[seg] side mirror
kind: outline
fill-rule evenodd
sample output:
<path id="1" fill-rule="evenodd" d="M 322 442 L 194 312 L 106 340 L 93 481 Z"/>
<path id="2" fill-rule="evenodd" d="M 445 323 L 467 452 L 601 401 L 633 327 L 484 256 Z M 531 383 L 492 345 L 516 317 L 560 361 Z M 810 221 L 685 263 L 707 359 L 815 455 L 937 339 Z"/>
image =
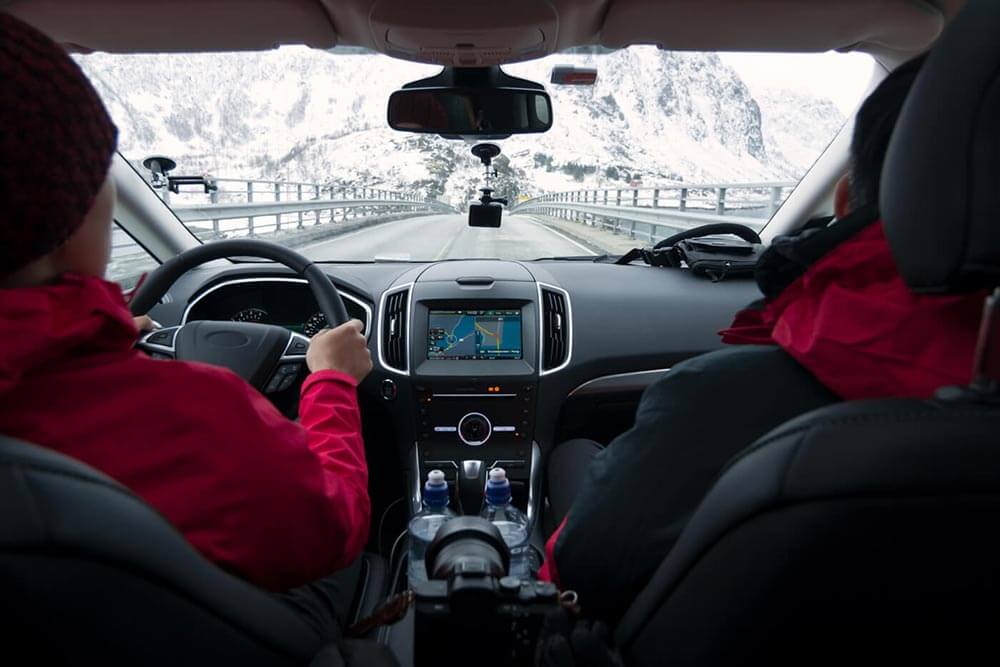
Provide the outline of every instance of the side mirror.
<path id="1" fill-rule="evenodd" d="M 439 75 L 407 84 L 390 96 L 387 112 L 388 125 L 394 129 L 409 132 L 440 134 L 449 137 L 486 137 L 501 138 L 516 134 L 545 132 L 552 127 L 552 101 L 540 84 L 506 75 L 499 67 L 484 68 L 445 68 Z"/>

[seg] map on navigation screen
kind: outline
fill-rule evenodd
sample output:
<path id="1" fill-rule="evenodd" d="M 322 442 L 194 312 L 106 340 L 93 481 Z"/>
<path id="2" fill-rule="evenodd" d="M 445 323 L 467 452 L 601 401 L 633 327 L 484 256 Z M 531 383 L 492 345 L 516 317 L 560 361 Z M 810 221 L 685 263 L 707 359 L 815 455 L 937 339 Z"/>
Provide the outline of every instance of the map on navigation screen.
<path id="1" fill-rule="evenodd" d="M 432 310 L 429 314 L 428 341 L 428 358 L 443 360 L 479 360 L 522 359 L 521 309 L 498 309 L 494 310 Z"/>

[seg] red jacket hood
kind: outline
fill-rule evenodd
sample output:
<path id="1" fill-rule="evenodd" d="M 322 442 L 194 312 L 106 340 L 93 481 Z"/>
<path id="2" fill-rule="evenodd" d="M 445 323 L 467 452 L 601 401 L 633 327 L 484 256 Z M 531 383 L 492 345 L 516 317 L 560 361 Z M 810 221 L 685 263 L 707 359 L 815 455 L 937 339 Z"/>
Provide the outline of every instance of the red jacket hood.
<path id="1" fill-rule="evenodd" d="M 36 287 L 0 289 L 0 398 L 15 388 L 22 377 L 36 369 L 41 369 L 54 364 L 77 362 L 102 351 L 120 351 L 133 345 L 138 333 L 118 285 L 98 278 L 67 274 L 58 283 Z"/>
<path id="2" fill-rule="evenodd" d="M 778 344 L 825 385 L 844 399 L 899 397 L 929 398 L 941 386 L 968 384 L 971 377 L 985 291 L 953 295 L 924 295 L 911 292 L 898 272 L 880 222 L 873 223 L 833 249 L 761 310 L 743 310 L 723 333 L 723 342 L 734 344 Z"/>

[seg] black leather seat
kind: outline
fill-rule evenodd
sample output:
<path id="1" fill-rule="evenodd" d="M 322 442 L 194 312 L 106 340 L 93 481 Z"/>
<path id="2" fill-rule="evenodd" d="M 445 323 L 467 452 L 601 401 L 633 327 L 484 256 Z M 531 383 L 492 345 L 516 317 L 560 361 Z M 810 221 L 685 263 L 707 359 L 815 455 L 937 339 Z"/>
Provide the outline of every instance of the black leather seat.
<path id="1" fill-rule="evenodd" d="M 7 663 L 15 656 L 29 656 L 32 664 L 257 665 L 308 665 L 323 648 L 320 638 L 288 608 L 268 594 L 224 572 L 200 556 L 173 527 L 152 508 L 115 481 L 81 463 L 45 449 L 0 436 L 0 625 L 4 639 L 0 648 Z M 375 559 L 366 565 L 368 600 L 377 600 L 385 589 L 385 563 Z M 393 664 L 393 659 L 376 649 L 353 647 L 366 652 L 365 664 Z M 338 664 L 337 649 L 327 648 L 315 664 Z"/>
<path id="2" fill-rule="evenodd" d="M 770 433 L 731 465 L 706 498 L 676 546 L 618 626 L 618 638 L 631 663 L 681 665 L 854 663 L 878 656 L 896 664 L 934 652 L 954 658 L 953 651 L 995 646 L 1000 610 L 1000 411 L 991 406 L 937 404 L 900 400 L 843 404 L 805 415 Z"/>
<path id="3" fill-rule="evenodd" d="M 995 377 L 972 390 L 941 391 L 935 400 L 882 400 L 840 404 L 805 415 L 774 430 L 733 461 L 701 504 L 679 541 L 616 629 L 616 639 L 629 663 L 671 665 L 921 663 L 996 663 L 1000 653 L 997 631 L 1000 626 L 1000 396 Z M 942 36 L 916 82 L 897 125 L 883 174 L 881 204 L 887 236 L 904 279 L 914 290 L 938 293 L 977 291 L 1000 283 L 1000 2 L 971 0 Z"/>

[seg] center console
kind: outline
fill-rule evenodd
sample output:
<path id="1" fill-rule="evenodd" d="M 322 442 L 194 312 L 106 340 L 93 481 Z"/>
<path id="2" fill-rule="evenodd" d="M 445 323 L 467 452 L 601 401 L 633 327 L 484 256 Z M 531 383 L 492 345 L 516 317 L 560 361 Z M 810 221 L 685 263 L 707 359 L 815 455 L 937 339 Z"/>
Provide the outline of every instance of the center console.
<path id="1" fill-rule="evenodd" d="M 490 469 L 502 466 L 510 483 L 513 502 L 527 515 L 531 544 L 536 551 L 542 548 L 540 529 L 535 524 L 541 500 L 541 437 L 551 424 L 537 420 L 543 377 L 568 367 L 572 352 L 570 300 L 565 290 L 548 282 L 540 282 L 520 263 L 485 260 L 437 263 L 423 270 L 405 273 L 381 296 L 378 320 L 378 363 L 386 373 L 381 393 L 402 428 L 399 441 L 407 460 L 411 515 L 420 511 L 424 481 L 431 470 L 440 469 L 448 482 L 451 508 L 465 516 L 444 523 L 426 549 L 424 562 L 430 577 L 427 581 L 414 580 L 415 610 L 404 619 L 418 665 L 440 660 L 440 646 L 448 646 L 449 655 L 479 654 L 484 635 L 495 647 L 483 664 L 531 664 L 542 617 L 558 605 L 556 588 L 550 584 L 512 575 L 506 564 L 489 557 L 491 542 L 499 555 L 506 551 L 505 540 L 496 525 L 478 517 L 484 503 L 484 490 Z"/>
<path id="2" fill-rule="evenodd" d="M 517 506 L 529 513 L 530 484 L 535 403 L 538 316 L 536 303 L 528 292 L 517 298 L 440 299 L 422 289 L 423 298 L 414 300 L 412 318 L 414 366 L 415 423 L 417 427 L 416 449 L 421 480 L 430 469 L 441 469 L 454 489 L 454 508 L 462 514 L 478 514 L 487 473 L 493 466 L 506 469 Z M 522 292 L 507 285 L 504 294 Z"/>
<path id="3" fill-rule="evenodd" d="M 419 510 L 421 485 L 430 469 L 443 470 L 452 492 L 452 507 L 461 514 L 478 515 L 489 469 L 503 467 L 511 483 L 514 502 L 531 520 L 537 512 L 540 452 L 535 440 L 535 416 L 541 354 L 540 347 L 542 319 L 539 307 L 539 285 L 523 266 L 507 262 L 481 262 L 484 274 L 467 274 L 471 262 L 463 262 L 460 268 L 444 263 L 434 266 L 409 285 L 398 287 L 399 318 L 383 322 L 382 344 L 393 344 L 391 332 L 403 329 L 404 369 L 412 391 L 412 405 L 399 407 L 411 411 L 415 431 L 411 453 L 412 511 Z"/>

